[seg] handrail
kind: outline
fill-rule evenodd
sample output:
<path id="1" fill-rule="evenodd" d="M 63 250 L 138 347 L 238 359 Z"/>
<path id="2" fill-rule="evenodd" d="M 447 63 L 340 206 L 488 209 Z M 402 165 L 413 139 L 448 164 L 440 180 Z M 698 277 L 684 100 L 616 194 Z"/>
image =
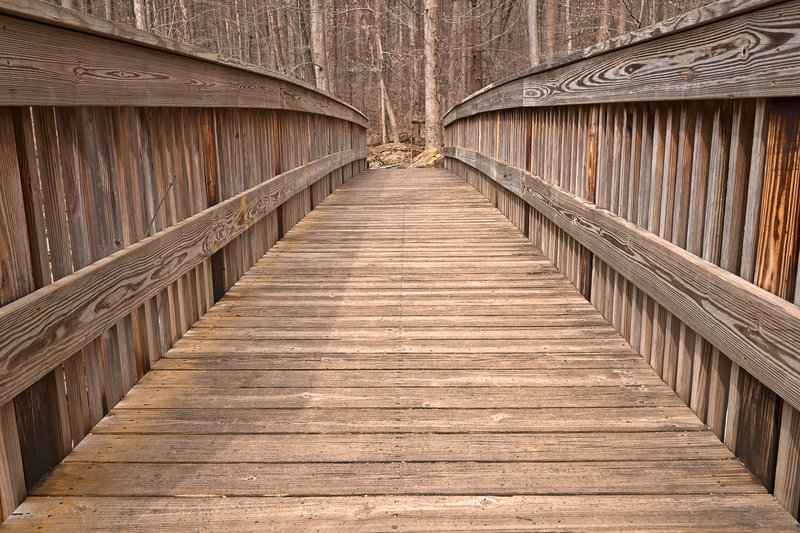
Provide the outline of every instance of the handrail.
<path id="1" fill-rule="evenodd" d="M 800 507 L 800 305 L 800 37 L 800 0 L 723 1 L 505 79 L 468 97 L 445 114 L 445 164 L 492 200 L 588 298 L 694 412 L 728 445 L 797 518 Z"/>
<path id="2" fill-rule="evenodd" d="M 44 3 L 0 0 L 0 234 L 4 240 L 0 258 L 0 519 L 8 516 L 47 470 L 59 462 L 191 326 L 286 232 L 341 184 L 365 168 L 367 118 L 351 106 L 302 82 L 224 59 L 177 42 Z"/>
<path id="3" fill-rule="evenodd" d="M 290 110 L 326 114 L 367 127 L 368 120 L 365 115 L 347 103 L 299 80 L 253 66 L 229 60 L 186 44 L 123 25 L 42 2 L 19 2 L 15 0 L 0 0 L 0 12 L 3 74 L 0 78 L 0 105 L 65 105 L 243 107 Z"/>
<path id="4" fill-rule="evenodd" d="M 366 157 L 365 149 L 351 149 L 326 156 L 313 162 L 280 174 L 131 246 L 125 248 L 43 288 L 0 308 L 0 393 L 0 404 L 4 404 L 34 383 L 87 343 L 127 315 L 254 225 L 288 199 L 338 168 Z"/>
<path id="5" fill-rule="evenodd" d="M 444 155 L 458 160 L 476 169 L 521 198 L 634 284 L 657 301 L 796 408 L 800 407 L 800 307 L 793 304 L 615 215 L 528 172 L 475 151 L 459 147 L 445 147 Z"/>
<path id="6" fill-rule="evenodd" d="M 587 103 L 649 101 L 668 101 L 678 99 L 734 98 L 761 96 L 791 96 L 795 94 L 793 82 L 800 71 L 797 59 L 799 17 L 793 13 L 785 14 L 785 6 L 793 4 L 784 0 L 723 0 L 677 16 L 654 26 L 626 34 L 510 76 L 481 89 L 451 107 L 443 117 L 444 125 L 478 113 L 512 108 Z"/>

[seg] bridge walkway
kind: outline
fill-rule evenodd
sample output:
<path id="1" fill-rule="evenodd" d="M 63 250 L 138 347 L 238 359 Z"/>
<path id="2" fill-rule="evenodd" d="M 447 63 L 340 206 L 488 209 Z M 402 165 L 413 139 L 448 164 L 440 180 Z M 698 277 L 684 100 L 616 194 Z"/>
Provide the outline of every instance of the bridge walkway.
<path id="1" fill-rule="evenodd" d="M 368 171 L 338 189 L 273 247 L 173 348 L 44 480 L 1 528 L 32 531 L 38 527 L 61 531 L 246 529 L 449 530 L 480 528 L 534 530 L 797 530 L 793 519 L 537 249 L 477 191 L 445 170 Z"/>

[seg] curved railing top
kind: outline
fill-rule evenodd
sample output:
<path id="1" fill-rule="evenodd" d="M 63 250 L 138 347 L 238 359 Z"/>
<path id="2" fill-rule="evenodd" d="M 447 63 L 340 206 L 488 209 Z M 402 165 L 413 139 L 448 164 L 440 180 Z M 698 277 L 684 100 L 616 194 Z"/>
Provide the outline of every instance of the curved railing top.
<path id="1" fill-rule="evenodd" d="M 518 73 L 482 88 L 448 110 L 443 117 L 445 127 L 460 118 L 488 111 L 508 108 L 613 102 L 715 99 L 724 98 L 794 96 L 797 92 L 797 79 L 800 72 L 800 8 L 787 13 L 785 6 L 799 7 L 795 0 L 722 0 L 680 15 L 653 26 L 632 32 Z"/>
<path id="2" fill-rule="evenodd" d="M 230 60 L 190 45 L 113 22 L 42 2 L 21 2 L 17 0 L 0 0 L 2 75 L 0 79 L 0 105 L 82 105 L 186 107 L 241 107 L 290 110 L 322 114 L 350 121 L 365 127 L 369 124 L 366 116 L 351 105 L 301 81 L 251 65 Z M 70 40 L 58 38 L 71 31 Z"/>

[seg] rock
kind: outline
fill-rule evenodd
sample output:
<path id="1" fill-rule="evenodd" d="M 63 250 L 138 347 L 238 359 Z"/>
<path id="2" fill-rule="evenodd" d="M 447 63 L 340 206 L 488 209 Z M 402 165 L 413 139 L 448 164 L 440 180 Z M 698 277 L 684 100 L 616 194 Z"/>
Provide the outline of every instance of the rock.
<path id="1" fill-rule="evenodd" d="M 439 167 L 439 162 L 443 159 L 443 155 L 435 148 L 430 148 L 423 151 L 413 159 L 410 168 L 434 168 Z"/>
<path id="2" fill-rule="evenodd" d="M 388 143 L 386 144 L 369 147 L 368 152 L 368 161 L 370 169 L 389 167 L 405 168 L 411 163 L 415 155 L 419 152 L 420 148 L 411 144 L 399 143 Z"/>

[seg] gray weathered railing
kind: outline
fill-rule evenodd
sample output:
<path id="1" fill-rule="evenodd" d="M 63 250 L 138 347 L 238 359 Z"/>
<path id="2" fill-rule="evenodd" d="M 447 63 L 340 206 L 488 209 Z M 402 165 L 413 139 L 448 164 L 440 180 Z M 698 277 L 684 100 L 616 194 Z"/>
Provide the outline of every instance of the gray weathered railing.
<path id="1" fill-rule="evenodd" d="M 337 186 L 365 168 L 366 118 L 355 109 L 310 87 L 248 67 L 225 62 L 184 45 L 42 3 L 21 5 L 1 0 L 0 9 L 0 309 L 0 521 L 12 511 L 42 474 L 62 459 L 206 310 L 284 234 Z"/>
<path id="2" fill-rule="evenodd" d="M 549 257 L 681 397 L 797 517 L 800 496 L 800 314 L 800 281 L 798 277 L 800 238 L 800 2 L 722 2 L 532 70 L 484 89 L 447 112 L 445 165 L 482 191 Z"/>

